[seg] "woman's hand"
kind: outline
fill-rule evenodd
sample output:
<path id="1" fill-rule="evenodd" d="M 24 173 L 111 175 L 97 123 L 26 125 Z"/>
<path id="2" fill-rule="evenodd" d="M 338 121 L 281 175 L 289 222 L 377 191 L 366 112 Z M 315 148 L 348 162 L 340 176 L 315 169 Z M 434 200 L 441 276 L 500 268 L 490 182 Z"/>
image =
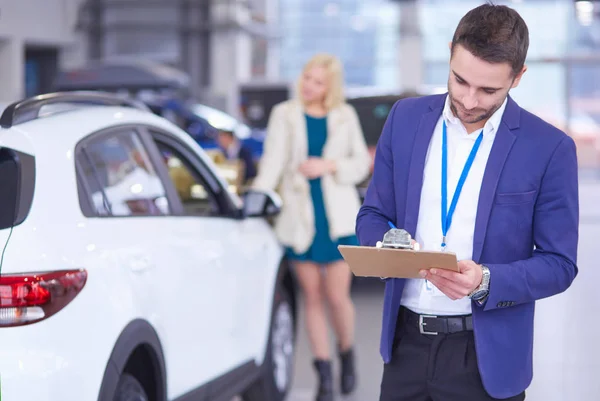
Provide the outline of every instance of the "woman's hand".
<path id="1" fill-rule="evenodd" d="M 310 157 L 299 166 L 299 172 L 309 179 L 313 179 L 321 177 L 324 175 L 334 173 L 335 171 L 335 162 L 333 161 L 315 157 Z"/>

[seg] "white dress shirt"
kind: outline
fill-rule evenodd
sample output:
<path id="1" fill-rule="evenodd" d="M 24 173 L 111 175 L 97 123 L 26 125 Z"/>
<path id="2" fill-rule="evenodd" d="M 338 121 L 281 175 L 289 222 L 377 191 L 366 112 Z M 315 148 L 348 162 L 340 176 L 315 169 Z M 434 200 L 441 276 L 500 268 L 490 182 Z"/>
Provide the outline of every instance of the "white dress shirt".
<path id="1" fill-rule="evenodd" d="M 460 176 L 481 129 L 469 134 L 462 123 L 454 115 L 450 108 L 449 96 L 447 97 L 442 115 L 435 128 L 428 150 L 425 163 L 419 213 L 415 239 L 420 245 L 422 250 L 441 250 L 442 236 L 441 213 L 442 128 L 445 119 L 447 127 L 447 184 L 447 207 L 449 208 Z M 458 260 L 472 260 L 474 230 L 480 190 L 486 165 L 507 101 L 505 100 L 501 107 L 492 115 L 483 128 L 483 139 L 460 194 L 446 238 L 446 251 L 456 253 Z M 467 297 L 453 301 L 425 279 L 408 279 L 404 288 L 401 304 L 416 313 L 435 315 L 462 315 L 471 313 L 471 300 Z"/>
<path id="2" fill-rule="evenodd" d="M 226 158 L 230 160 L 238 158 L 241 147 L 241 143 L 238 140 L 234 140 L 225 150 L 225 154 Z"/>

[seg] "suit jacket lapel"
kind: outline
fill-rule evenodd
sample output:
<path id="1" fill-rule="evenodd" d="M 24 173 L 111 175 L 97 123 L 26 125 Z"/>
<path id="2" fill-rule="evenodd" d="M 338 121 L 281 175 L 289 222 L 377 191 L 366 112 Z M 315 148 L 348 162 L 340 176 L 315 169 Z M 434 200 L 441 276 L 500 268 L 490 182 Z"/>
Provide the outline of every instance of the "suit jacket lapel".
<path id="1" fill-rule="evenodd" d="M 478 262 L 481 256 L 486 235 L 488 222 L 495 197 L 497 187 L 502 170 L 516 137 L 512 130 L 519 128 L 520 114 L 520 107 L 509 97 L 503 117 L 495 138 L 487 163 L 480 191 L 475 227 L 473 243 L 473 260 Z"/>
<path id="2" fill-rule="evenodd" d="M 404 228 L 414 237 L 416 233 L 424 171 L 426 157 L 430 142 L 434 132 L 437 123 L 442 112 L 445 99 L 445 96 L 436 96 L 430 105 L 430 111 L 422 116 L 413 144 L 413 149 L 410 162 L 409 174 L 407 188 L 407 197 L 405 215 Z"/>

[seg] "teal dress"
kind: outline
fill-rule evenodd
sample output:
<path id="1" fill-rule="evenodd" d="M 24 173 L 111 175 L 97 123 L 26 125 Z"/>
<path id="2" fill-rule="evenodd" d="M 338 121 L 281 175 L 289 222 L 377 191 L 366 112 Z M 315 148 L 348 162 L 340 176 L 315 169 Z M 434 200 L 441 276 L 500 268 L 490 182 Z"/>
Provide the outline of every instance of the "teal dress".
<path id="1" fill-rule="evenodd" d="M 327 264 L 341 260 L 342 256 L 337 248 L 338 245 L 358 245 L 357 237 L 353 235 L 339 238 L 335 241 L 330 238 L 329 230 L 322 190 L 320 178 L 309 180 L 312 201 L 314 209 L 315 235 L 312 244 L 308 250 L 302 254 L 298 254 L 288 247 L 287 252 L 288 258 L 294 260 L 310 262 L 321 264 Z M 309 157 L 321 157 L 323 148 L 327 138 L 327 117 L 316 118 L 305 114 L 308 140 L 308 153 Z"/>

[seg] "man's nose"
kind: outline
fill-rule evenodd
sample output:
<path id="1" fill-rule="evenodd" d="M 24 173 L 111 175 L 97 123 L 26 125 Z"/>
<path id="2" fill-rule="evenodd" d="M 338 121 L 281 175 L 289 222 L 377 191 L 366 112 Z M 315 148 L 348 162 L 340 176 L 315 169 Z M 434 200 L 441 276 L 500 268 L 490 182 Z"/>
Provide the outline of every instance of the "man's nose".
<path id="1" fill-rule="evenodd" d="M 471 94 L 470 94 L 463 97 L 462 102 L 465 109 L 470 110 L 476 108 L 478 104 L 476 97 Z"/>
<path id="2" fill-rule="evenodd" d="M 476 94 L 470 92 L 464 96 L 462 100 L 463 104 L 464 107 L 465 105 L 465 109 L 470 110 L 476 108 L 479 103 L 477 100 L 477 96 L 474 95 Z"/>

